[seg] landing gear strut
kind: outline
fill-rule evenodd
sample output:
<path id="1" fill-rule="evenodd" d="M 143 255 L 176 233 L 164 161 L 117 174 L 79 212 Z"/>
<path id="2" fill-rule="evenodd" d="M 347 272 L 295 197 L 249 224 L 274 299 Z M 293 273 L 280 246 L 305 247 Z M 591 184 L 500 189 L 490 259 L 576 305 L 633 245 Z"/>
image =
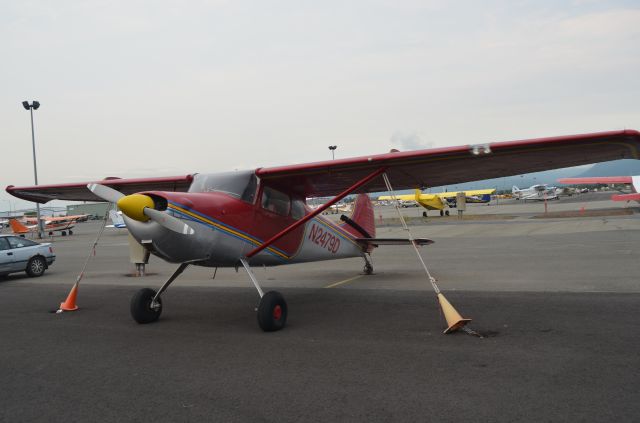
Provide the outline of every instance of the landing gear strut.
<path id="1" fill-rule="evenodd" d="M 365 253 L 363 254 L 363 258 L 365 261 L 365 265 L 363 269 L 363 271 L 366 275 L 370 275 L 373 274 L 373 268 L 372 264 L 370 260 L 370 255 L 369 253 Z M 368 254 L 369 258 L 367 256 Z"/>
<path id="2" fill-rule="evenodd" d="M 135 321 L 141 324 L 151 323 L 159 319 L 162 310 L 162 302 L 160 296 L 168 287 L 184 270 L 190 263 L 182 263 L 167 281 L 163 285 L 158 292 L 155 291 L 149 288 L 140 289 L 133 297 L 130 306 L 131 315 Z"/>
<path id="3" fill-rule="evenodd" d="M 261 329 L 266 332 L 277 331 L 285 327 L 288 313 L 288 307 L 283 295 L 276 291 L 271 291 L 264 293 L 248 263 L 243 259 L 239 260 L 247 272 L 258 292 L 260 299 L 257 309 L 257 315 L 258 323 Z"/>

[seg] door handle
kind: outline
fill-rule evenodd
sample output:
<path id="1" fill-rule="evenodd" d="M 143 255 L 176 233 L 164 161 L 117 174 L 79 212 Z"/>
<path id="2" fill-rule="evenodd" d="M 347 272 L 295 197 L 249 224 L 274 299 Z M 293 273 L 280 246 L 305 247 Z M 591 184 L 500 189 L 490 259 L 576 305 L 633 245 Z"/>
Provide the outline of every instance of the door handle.
<path id="1" fill-rule="evenodd" d="M 11 252 L 7 253 L 8 256 L 12 256 L 13 254 L 14 253 Z"/>

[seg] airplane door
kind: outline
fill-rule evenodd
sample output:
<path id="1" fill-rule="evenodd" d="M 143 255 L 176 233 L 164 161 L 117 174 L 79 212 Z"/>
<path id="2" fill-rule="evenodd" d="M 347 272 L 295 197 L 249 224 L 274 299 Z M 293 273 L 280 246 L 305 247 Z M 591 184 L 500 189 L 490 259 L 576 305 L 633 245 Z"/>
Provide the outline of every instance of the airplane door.
<path id="1" fill-rule="evenodd" d="M 260 197 L 256 203 L 253 224 L 253 230 L 256 236 L 264 241 L 286 228 L 300 218 L 296 213 L 298 210 L 296 201 L 287 193 L 264 185 L 260 191 Z M 274 245 L 286 254 L 290 255 L 295 253 L 300 245 L 304 231 L 304 227 L 300 227 L 295 230 L 278 241 Z"/>

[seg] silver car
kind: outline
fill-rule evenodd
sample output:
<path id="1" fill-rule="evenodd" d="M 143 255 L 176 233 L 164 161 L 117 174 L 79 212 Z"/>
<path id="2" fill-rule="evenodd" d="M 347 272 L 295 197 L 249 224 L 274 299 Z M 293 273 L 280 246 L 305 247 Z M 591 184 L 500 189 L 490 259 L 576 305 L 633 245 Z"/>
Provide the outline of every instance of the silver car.
<path id="1" fill-rule="evenodd" d="M 14 235 L 0 235 L 0 276 L 12 273 L 24 271 L 31 277 L 41 276 L 49 266 L 54 262 L 56 257 L 50 243 L 40 243 Z"/>

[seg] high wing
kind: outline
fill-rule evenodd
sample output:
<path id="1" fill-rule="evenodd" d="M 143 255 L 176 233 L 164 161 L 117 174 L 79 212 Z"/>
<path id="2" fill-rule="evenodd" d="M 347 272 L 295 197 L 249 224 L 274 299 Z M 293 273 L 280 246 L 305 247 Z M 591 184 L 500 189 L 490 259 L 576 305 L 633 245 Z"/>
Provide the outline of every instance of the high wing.
<path id="1" fill-rule="evenodd" d="M 625 130 L 598 133 L 442 148 L 392 153 L 320 162 L 257 169 L 256 174 L 263 182 L 287 192 L 295 191 L 303 197 L 331 196 L 346 190 L 369 177 L 373 177 L 368 183 L 360 186 L 354 193 L 387 191 L 383 179 L 374 175 L 384 169 L 388 175 L 393 188 L 397 190 L 439 186 L 579 165 L 621 159 L 639 159 L 640 133 L 634 130 Z M 44 202 L 55 199 L 66 200 L 103 201 L 86 188 L 88 182 L 76 184 L 47 185 L 24 187 L 7 186 L 7 192 L 19 198 L 31 201 Z M 193 180 L 193 175 L 175 177 L 132 179 L 112 179 L 92 182 L 111 187 L 126 194 L 143 191 L 186 191 Z"/>
<path id="2" fill-rule="evenodd" d="M 415 201 L 416 199 L 416 195 L 414 194 L 404 194 L 402 195 L 397 195 L 396 194 L 395 199 L 403 201 Z M 423 198 L 428 199 L 435 198 L 435 194 L 420 194 L 420 197 Z M 384 195 L 386 196 L 380 196 L 379 195 L 378 200 L 393 200 L 393 197 L 389 195 Z"/>
<path id="3" fill-rule="evenodd" d="M 193 179 L 193 175 L 182 176 L 147 178 L 124 179 L 118 178 L 110 178 L 99 181 L 51 185 L 43 185 L 22 187 L 8 186 L 5 190 L 14 196 L 25 200 L 43 203 L 53 200 L 88 201 L 104 202 L 104 199 L 97 196 L 87 188 L 87 184 L 94 183 L 108 186 L 117 190 L 126 195 L 138 192 L 155 190 L 162 191 L 187 191 Z"/>
<path id="4" fill-rule="evenodd" d="M 385 168 L 394 190 L 440 186 L 580 165 L 628 158 L 639 159 L 640 132 L 633 130 L 607 132 L 473 145 L 401 152 L 279 167 L 262 168 L 255 171 L 261 180 L 287 191 L 293 188 L 306 197 L 329 196 L 345 190 L 379 169 Z M 354 192 L 381 192 L 386 190 L 383 179 L 378 177 Z"/>
<path id="5" fill-rule="evenodd" d="M 465 196 L 469 197 L 470 196 L 475 196 L 492 194 L 497 190 L 493 189 L 483 189 L 481 190 L 471 190 L 452 192 L 443 192 L 433 194 L 443 198 L 453 198 L 457 196 L 458 192 L 463 192 Z"/>

